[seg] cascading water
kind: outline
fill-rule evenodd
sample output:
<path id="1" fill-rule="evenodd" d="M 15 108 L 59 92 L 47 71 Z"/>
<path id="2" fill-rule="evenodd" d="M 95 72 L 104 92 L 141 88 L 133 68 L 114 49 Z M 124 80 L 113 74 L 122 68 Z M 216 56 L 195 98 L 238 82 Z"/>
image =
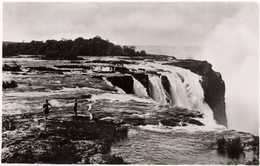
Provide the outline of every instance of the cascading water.
<path id="1" fill-rule="evenodd" d="M 156 101 L 162 104 L 166 104 L 167 102 L 167 95 L 166 97 L 165 91 L 161 82 L 161 80 L 159 76 L 155 75 L 149 75 L 149 90 L 151 98 L 152 98 Z"/>
<path id="2" fill-rule="evenodd" d="M 176 106 L 198 111 L 202 113 L 204 118 L 199 120 L 207 126 L 213 126 L 217 125 L 213 117 L 213 113 L 208 104 L 204 102 L 204 92 L 202 87 L 201 86 L 200 81 L 201 77 L 196 74 L 188 70 L 179 68 L 177 67 L 170 67 L 170 69 L 171 73 L 164 73 L 164 75 L 168 78 L 170 85 L 171 98 L 172 102 L 171 103 L 175 106 Z"/>
<path id="3" fill-rule="evenodd" d="M 174 105 L 185 108 L 190 109 L 192 107 L 190 102 L 189 101 L 190 92 L 189 91 L 189 85 L 184 86 L 181 80 L 176 73 L 165 73 L 165 76 L 168 78 L 170 85 L 171 104 Z"/>
<path id="4" fill-rule="evenodd" d="M 133 80 L 133 90 L 136 96 L 141 97 L 148 97 L 147 91 L 145 87 L 137 80 L 133 77 L 132 76 Z"/>

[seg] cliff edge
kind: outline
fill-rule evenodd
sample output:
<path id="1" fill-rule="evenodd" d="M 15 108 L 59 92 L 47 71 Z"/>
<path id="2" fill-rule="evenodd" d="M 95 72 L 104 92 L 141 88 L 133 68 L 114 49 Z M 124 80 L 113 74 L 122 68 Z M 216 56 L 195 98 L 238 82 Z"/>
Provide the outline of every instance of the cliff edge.
<path id="1" fill-rule="evenodd" d="M 212 68 L 212 65 L 206 61 L 192 60 L 188 59 L 190 60 L 179 60 L 169 63 L 163 63 L 166 65 L 172 65 L 183 68 L 188 69 L 193 72 L 201 76 L 202 76 L 202 80 L 201 84 L 203 88 L 204 92 L 205 100 L 211 108 L 213 110 L 214 118 L 218 124 L 219 124 L 223 125 L 227 127 L 227 119 L 225 110 L 226 106 L 225 101 L 225 84 L 219 72 L 215 72 Z"/>

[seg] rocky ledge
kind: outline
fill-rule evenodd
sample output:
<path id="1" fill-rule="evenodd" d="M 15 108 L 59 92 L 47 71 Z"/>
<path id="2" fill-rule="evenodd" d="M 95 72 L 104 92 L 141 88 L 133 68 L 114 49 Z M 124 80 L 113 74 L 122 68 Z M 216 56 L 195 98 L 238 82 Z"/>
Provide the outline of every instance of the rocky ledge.
<path id="1" fill-rule="evenodd" d="M 43 115 L 30 114 L 26 114 L 10 116 L 3 116 L 2 133 L 3 133 L 2 142 L 2 163 L 49 163 L 56 164 L 60 163 L 65 164 L 79 163 L 90 164 L 123 164 L 124 162 L 120 156 L 111 155 L 110 152 L 111 145 L 115 142 L 126 137 L 127 135 L 127 129 L 120 125 L 110 122 L 99 120 L 91 120 L 86 116 L 82 115 L 75 118 L 72 114 L 68 115 L 64 115 L 64 113 L 58 111 L 47 120 L 43 119 Z"/>

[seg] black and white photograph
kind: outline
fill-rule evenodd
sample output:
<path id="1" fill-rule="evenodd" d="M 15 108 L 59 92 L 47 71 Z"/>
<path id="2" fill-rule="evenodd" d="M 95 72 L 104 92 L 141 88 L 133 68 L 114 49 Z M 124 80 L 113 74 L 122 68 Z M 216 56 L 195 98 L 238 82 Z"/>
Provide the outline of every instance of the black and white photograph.
<path id="1" fill-rule="evenodd" d="M 73 164 L 174 165 L 259 165 L 259 1 L 245 2 L 235 1 L 231 2 L 217 1 L 208 2 L 176 1 L 134 1 L 47 1 L 2 1 L 2 78 L 2 95 L 1 106 L 2 110 L 1 153 L 1 164 L 49 164 L 56 165 Z"/>

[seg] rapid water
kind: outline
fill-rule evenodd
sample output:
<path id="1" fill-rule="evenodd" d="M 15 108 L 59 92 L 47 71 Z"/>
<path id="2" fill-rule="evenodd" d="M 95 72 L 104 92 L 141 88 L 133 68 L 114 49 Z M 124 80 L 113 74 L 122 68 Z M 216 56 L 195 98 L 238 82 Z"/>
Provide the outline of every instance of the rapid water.
<path id="1" fill-rule="evenodd" d="M 167 77 L 170 83 L 170 87 L 172 103 L 175 107 L 176 106 L 198 111 L 203 114 L 203 119 L 201 120 L 205 125 L 215 127 L 216 123 L 214 119 L 212 110 L 204 100 L 204 92 L 202 87 L 200 83 L 200 76 L 191 72 L 187 70 L 184 70 L 177 68 L 172 67 L 171 73 L 167 73 L 165 74 Z"/>
<path id="2" fill-rule="evenodd" d="M 192 133 L 182 130 L 178 131 L 166 132 L 160 132 L 160 130 L 154 131 L 147 130 L 140 127 L 136 127 L 129 130 L 127 140 L 123 140 L 115 145 L 112 149 L 112 153 L 115 154 L 122 155 L 125 161 L 132 164 L 154 164 L 158 165 L 163 164 L 184 165 L 182 164 L 195 165 L 211 165 L 209 164 L 220 165 L 218 164 L 225 165 L 230 159 L 225 155 L 217 152 L 217 147 L 213 145 L 216 138 L 216 132 L 212 131 L 197 131 Z M 239 157 L 241 161 L 247 157 L 252 157 L 253 153 L 247 152 Z"/>
<path id="3" fill-rule="evenodd" d="M 139 97 L 148 97 L 147 91 L 145 87 L 137 80 L 133 77 L 132 76 L 133 80 L 133 90 L 135 95 Z"/>
<path id="4" fill-rule="evenodd" d="M 159 76 L 155 75 L 153 75 L 149 74 L 149 90 L 151 98 L 152 98 L 156 101 L 161 104 L 167 104 L 167 97 L 165 93 L 165 91 L 161 82 L 161 80 Z"/>

